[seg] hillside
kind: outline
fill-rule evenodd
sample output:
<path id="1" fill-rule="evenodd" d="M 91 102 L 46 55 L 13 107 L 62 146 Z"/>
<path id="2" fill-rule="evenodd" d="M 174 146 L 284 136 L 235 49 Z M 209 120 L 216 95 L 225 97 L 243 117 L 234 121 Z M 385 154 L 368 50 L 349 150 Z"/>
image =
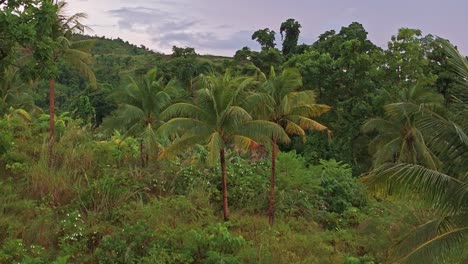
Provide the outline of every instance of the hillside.
<path id="1" fill-rule="evenodd" d="M 198 55 L 191 47 L 174 47 L 171 55 L 160 54 L 124 41 L 78 35 L 84 14 L 68 17 L 62 13 L 65 4 L 59 1 L 0 1 L 0 75 L 0 263 L 51 264 L 81 263 L 206 264 L 329 264 L 377 264 L 390 263 L 413 264 L 468 263 L 468 60 L 449 41 L 422 33 L 419 29 L 402 28 L 389 37 L 388 48 L 384 50 L 371 41 L 363 25 L 357 22 L 320 34 L 314 42 L 298 45 L 302 25 L 291 17 L 279 25 L 282 43 L 276 42 L 274 30 L 267 28 L 256 30 L 251 37 L 261 45 L 259 52 L 241 46 L 233 58 Z M 155 8 L 119 9 L 118 14 L 147 14 Z M 217 41 L 215 34 L 181 36 L 188 39 L 211 36 Z M 240 42 L 221 39 L 233 46 Z M 166 27 L 178 27 L 169 23 L 160 23 Z"/>

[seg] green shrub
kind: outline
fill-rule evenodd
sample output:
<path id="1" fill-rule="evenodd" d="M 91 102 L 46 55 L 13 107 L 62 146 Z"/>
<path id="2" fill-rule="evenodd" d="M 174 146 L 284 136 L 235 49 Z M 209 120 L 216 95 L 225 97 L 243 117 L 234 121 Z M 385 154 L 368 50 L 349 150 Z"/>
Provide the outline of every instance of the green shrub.
<path id="1" fill-rule="evenodd" d="M 207 224 L 214 219 L 209 201 L 204 193 L 197 192 L 184 196 L 174 196 L 151 201 L 152 202 L 146 204 L 140 203 L 133 203 L 127 206 L 125 217 L 127 219 L 131 222 L 143 221 L 154 229 L 168 226 L 172 228 L 183 225 L 190 225 L 196 223 L 200 225 Z"/>
<path id="2" fill-rule="evenodd" d="M 320 178 L 308 167 L 304 158 L 296 154 L 294 150 L 290 152 L 283 152 L 278 155 L 277 170 L 277 176 L 276 207 L 279 214 L 291 215 L 310 218 L 315 214 L 313 213 L 315 206 L 319 189 Z"/>
<path id="3" fill-rule="evenodd" d="M 185 251 L 189 251 L 194 260 L 195 263 L 224 263 L 240 263 L 237 254 L 245 243 L 245 240 L 240 236 L 234 236 L 228 231 L 227 227 L 221 224 L 215 224 L 217 225 L 207 227 L 203 229 L 194 229 L 187 233 L 187 238 L 185 244 Z"/>
<path id="4" fill-rule="evenodd" d="M 268 178 L 267 173 L 268 169 L 268 165 L 265 161 L 256 162 L 251 162 L 235 154 L 231 153 L 227 157 L 227 172 L 229 191 L 229 203 L 232 208 L 241 208 L 248 211 L 255 212 L 261 211 L 267 208 L 268 202 Z M 203 190 L 214 204 L 221 204 L 221 173 L 219 167 L 210 168 L 203 163 L 189 165 L 184 167 L 176 173 L 172 188 L 176 194 L 186 194 L 194 191 Z"/>
<path id="5" fill-rule="evenodd" d="M 321 177 L 320 190 L 318 194 L 323 207 L 327 211 L 341 214 L 350 207 L 355 207 L 360 208 L 366 205 L 367 199 L 364 186 L 352 176 L 352 170 L 350 166 L 334 160 L 327 161 L 321 160 L 320 165 L 315 168 L 316 170 L 321 170 Z"/>
<path id="6" fill-rule="evenodd" d="M 3 242 L 0 248 L 0 263 L 11 263 L 34 264 L 39 264 L 46 263 L 45 258 L 45 249 L 41 247 L 36 245 L 32 245 L 28 246 L 24 244 L 22 240 L 18 239 L 12 239 Z"/>
<path id="7" fill-rule="evenodd" d="M 117 221 L 120 217 L 121 212 L 119 209 L 126 203 L 133 199 L 137 198 L 139 192 L 138 187 L 128 182 L 124 177 L 112 176 L 107 175 L 91 181 L 87 187 L 82 190 L 78 202 L 84 211 L 91 211 L 101 213 L 104 217 L 104 219 Z"/>
<path id="8" fill-rule="evenodd" d="M 145 256 L 148 256 L 151 249 L 156 246 L 155 241 L 155 233 L 146 225 L 142 222 L 138 222 L 133 225 L 127 225 L 114 235 L 104 237 L 100 246 L 96 249 L 95 254 L 100 264 L 101 263 L 138 263 L 139 259 Z"/>

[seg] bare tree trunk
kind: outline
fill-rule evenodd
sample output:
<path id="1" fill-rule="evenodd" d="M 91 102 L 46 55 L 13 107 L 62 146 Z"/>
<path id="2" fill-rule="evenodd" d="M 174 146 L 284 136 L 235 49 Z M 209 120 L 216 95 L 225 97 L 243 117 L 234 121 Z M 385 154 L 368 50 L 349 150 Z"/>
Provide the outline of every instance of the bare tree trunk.
<path id="1" fill-rule="evenodd" d="M 269 223 L 272 225 L 274 223 L 275 211 L 275 181 L 276 167 L 276 163 L 277 149 L 276 140 L 273 140 L 272 145 L 271 165 L 270 186 L 269 203 L 269 207 L 268 211 Z"/>
<path id="2" fill-rule="evenodd" d="M 140 152 L 141 166 L 144 167 L 145 167 L 145 149 L 143 140 L 142 138 L 140 145 Z"/>
<path id="3" fill-rule="evenodd" d="M 51 167 L 53 163 L 53 147 L 54 143 L 55 123 L 54 117 L 55 115 L 55 88 L 54 90 L 55 81 L 54 79 L 50 79 L 49 84 L 49 110 L 50 118 L 49 127 L 49 132 L 48 153 L 48 166 Z"/>
<path id="4" fill-rule="evenodd" d="M 228 197 L 227 184 L 226 166 L 224 148 L 220 150 L 220 160 L 221 166 L 222 180 L 222 184 L 223 204 L 223 209 L 224 221 L 228 221 L 229 219 Z"/>

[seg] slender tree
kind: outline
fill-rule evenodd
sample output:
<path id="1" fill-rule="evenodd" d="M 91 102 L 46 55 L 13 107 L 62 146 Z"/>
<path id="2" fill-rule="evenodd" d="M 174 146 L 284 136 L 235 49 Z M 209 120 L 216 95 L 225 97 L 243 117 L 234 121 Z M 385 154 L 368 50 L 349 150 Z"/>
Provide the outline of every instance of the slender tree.
<path id="1" fill-rule="evenodd" d="M 169 107 L 164 111 L 163 115 L 170 120 L 159 129 L 168 135 L 181 133 L 181 136 L 164 151 L 163 156 L 171 155 L 196 144 L 205 144 L 209 152 L 208 157 L 208 162 L 213 165 L 218 159 L 221 168 L 223 209 L 224 221 L 229 220 L 228 196 L 228 187 L 226 169 L 226 149 L 233 145 L 241 149 L 247 149 L 259 142 L 266 143 L 270 137 L 282 142 L 288 142 L 289 138 L 281 127 L 274 123 L 263 120 L 256 120 L 241 106 L 244 92 L 252 83 L 252 78 L 234 77 L 228 71 L 224 76 L 214 75 L 205 76 L 200 80 L 202 89 L 197 91 L 194 102 L 177 103 Z"/>
<path id="2" fill-rule="evenodd" d="M 302 86 L 302 78 L 297 69 L 291 68 L 283 70 L 278 76 L 272 66 L 268 79 L 264 74 L 260 72 L 260 78 L 262 81 L 259 91 L 253 93 L 247 97 L 246 103 L 246 107 L 251 107 L 253 112 L 257 114 L 259 118 L 271 121 L 284 129 L 287 134 L 305 137 L 307 130 L 328 131 L 327 127 L 312 119 L 328 112 L 331 108 L 326 105 L 316 104 L 314 91 L 308 90 L 299 90 Z M 270 183 L 269 206 L 268 212 L 270 224 L 274 222 L 275 206 L 275 189 L 276 167 L 276 161 L 278 150 L 278 143 L 279 139 L 273 136 L 271 139 L 272 150 L 271 151 L 271 168 Z"/>
<path id="3" fill-rule="evenodd" d="M 291 18 L 281 24 L 280 28 L 280 32 L 283 42 L 283 48 L 282 46 L 283 55 L 287 56 L 295 52 L 299 38 L 301 26 L 299 22 Z"/>
<path id="4" fill-rule="evenodd" d="M 85 77 L 90 83 L 92 87 L 96 87 L 96 78 L 89 65 L 92 63 L 92 56 L 89 52 L 95 41 L 85 40 L 73 42 L 71 39 L 73 34 L 81 32 L 84 32 L 85 27 L 80 21 L 87 16 L 83 13 L 78 13 L 68 17 L 64 13 L 67 3 L 63 1 L 59 1 L 55 4 L 58 11 L 58 17 L 53 30 L 54 39 L 56 44 L 56 48 L 53 52 L 52 59 L 52 63 L 55 64 L 60 60 L 64 60 L 68 64 L 74 69 Z M 57 76 L 51 73 L 49 83 L 49 113 L 50 117 L 49 132 L 48 155 L 49 153 L 49 166 L 51 166 L 53 159 L 53 148 L 55 133 L 55 77 Z"/>

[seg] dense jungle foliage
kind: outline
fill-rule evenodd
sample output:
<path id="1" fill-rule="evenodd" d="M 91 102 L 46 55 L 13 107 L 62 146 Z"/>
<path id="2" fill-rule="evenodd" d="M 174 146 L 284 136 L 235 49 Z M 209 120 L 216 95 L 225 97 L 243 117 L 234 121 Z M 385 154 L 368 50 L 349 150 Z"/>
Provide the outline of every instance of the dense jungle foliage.
<path id="1" fill-rule="evenodd" d="M 275 31 L 267 28 L 252 32 L 252 36 L 262 47 L 259 52 L 240 47 L 233 58 L 198 54 L 190 47 L 175 47 L 169 56 L 117 39 L 82 35 L 85 15 L 63 16 L 64 2 L 27 0 L 7 1 L 0 1 L 0 263 L 333 263 L 356 264 L 387 263 L 468 263 L 468 61 L 449 41 L 409 28 L 402 28 L 391 37 L 385 50 L 368 40 L 366 29 L 358 22 L 322 33 L 314 43 L 298 44 L 301 22 L 289 18 L 278 26 L 283 40 L 276 42 Z"/>

